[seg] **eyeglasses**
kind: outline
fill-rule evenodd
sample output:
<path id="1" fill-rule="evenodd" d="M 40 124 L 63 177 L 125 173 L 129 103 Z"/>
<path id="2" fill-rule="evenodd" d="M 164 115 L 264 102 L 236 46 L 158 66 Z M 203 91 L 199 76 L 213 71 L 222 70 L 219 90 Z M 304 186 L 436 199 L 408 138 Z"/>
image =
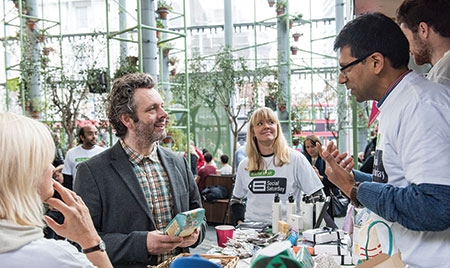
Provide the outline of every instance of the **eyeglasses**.
<path id="1" fill-rule="evenodd" d="M 345 69 L 347 69 L 352 66 L 357 64 L 363 61 L 368 57 L 377 51 L 373 52 L 372 52 L 366 55 L 365 56 L 355 60 L 344 66 L 340 68 L 340 70 L 341 74 L 345 77 L 347 77 L 347 75 L 345 71 Z"/>

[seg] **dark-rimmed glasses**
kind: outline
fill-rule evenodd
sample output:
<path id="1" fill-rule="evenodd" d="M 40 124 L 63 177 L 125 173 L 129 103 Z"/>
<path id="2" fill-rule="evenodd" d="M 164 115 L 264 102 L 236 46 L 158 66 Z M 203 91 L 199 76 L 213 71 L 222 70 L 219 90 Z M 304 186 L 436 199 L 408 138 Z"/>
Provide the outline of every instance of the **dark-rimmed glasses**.
<path id="1" fill-rule="evenodd" d="M 374 51 L 360 58 L 353 61 L 348 64 L 345 65 L 340 68 L 340 72 L 344 77 L 348 77 L 346 75 L 345 69 L 346 69 L 363 61 L 368 57 L 378 51 Z"/>

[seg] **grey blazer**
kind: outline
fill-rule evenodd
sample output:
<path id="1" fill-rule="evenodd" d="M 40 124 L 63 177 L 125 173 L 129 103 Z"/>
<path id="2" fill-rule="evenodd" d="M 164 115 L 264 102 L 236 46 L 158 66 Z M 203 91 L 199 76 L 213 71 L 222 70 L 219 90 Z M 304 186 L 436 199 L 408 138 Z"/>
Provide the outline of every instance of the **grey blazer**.
<path id="1" fill-rule="evenodd" d="M 125 152 L 118 141 L 114 146 L 82 163 L 78 166 L 76 182 L 74 186 L 75 192 L 80 195 L 88 207 L 95 226 L 106 245 L 106 249 L 114 267 L 145 267 L 149 264 L 154 265 L 158 262 L 156 256 L 148 254 L 146 244 L 148 231 L 155 230 L 154 218 L 148 207 L 141 187 Z M 158 147 L 157 152 L 170 181 L 173 199 L 173 214 L 201 207 L 201 200 L 198 189 L 186 160 L 182 157 L 162 147 Z M 192 247 L 196 246 L 203 241 L 206 233 L 206 220 L 202 225 L 199 240 Z M 182 252 L 188 252 L 188 248 L 183 248 Z"/>

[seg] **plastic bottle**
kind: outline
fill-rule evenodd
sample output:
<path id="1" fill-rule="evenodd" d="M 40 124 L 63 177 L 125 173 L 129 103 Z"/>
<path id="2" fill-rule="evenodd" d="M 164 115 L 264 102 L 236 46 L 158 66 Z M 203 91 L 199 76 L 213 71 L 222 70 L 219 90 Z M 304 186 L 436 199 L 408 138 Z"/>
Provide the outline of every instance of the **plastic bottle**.
<path id="1" fill-rule="evenodd" d="M 272 233 L 276 234 L 277 232 L 278 234 L 278 221 L 280 221 L 282 216 L 282 205 L 280 201 L 280 198 L 278 194 L 275 194 L 274 201 L 273 199 L 272 206 Z"/>
<path id="2" fill-rule="evenodd" d="M 287 201 L 286 202 L 286 220 L 289 224 L 291 215 L 293 215 L 297 214 L 297 204 L 292 193 L 290 193 Z"/>
<path id="3" fill-rule="evenodd" d="M 313 227 L 313 212 L 314 206 L 312 200 L 309 196 L 304 195 L 302 199 L 301 205 L 300 210 L 301 208 L 300 215 L 302 216 L 303 222 L 303 229 L 305 230 L 312 229 Z"/>

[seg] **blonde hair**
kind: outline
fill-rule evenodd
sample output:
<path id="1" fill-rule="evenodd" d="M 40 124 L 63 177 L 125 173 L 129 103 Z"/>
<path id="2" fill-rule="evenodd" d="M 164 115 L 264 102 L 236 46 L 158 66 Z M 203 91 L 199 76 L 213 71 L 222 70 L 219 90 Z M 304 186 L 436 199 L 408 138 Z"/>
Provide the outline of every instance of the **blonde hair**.
<path id="1" fill-rule="evenodd" d="M 43 206 L 38 190 L 45 171 L 54 158 L 55 150 L 55 146 L 48 127 L 42 123 L 23 116 L 10 113 L 0 113 L 0 219 L 4 219 L 21 225 L 42 226 Z"/>
<path id="2" fill-rule="evenodd" d="M 269 119 L 275 122 L 277 129 L 277 135 L 273 143 L 275 166 L 281 167 L 289 162 L 289 147 L 285 138 L 282 132 L 280 124 L 278 119 L 274 112 L 268 108 L 264 107 L 256 110 L 253 114 L 249 122 L 249 129 L 247 134 L 246 147 L 246 152 L 248 159 L 248 164 L 245 169 L 249 171 L 253 171 L 260 170 L 264 168 L 263 158 L 260 154 L 257 143 L 254 131 L 255 125 L 260 121 Z"/>

